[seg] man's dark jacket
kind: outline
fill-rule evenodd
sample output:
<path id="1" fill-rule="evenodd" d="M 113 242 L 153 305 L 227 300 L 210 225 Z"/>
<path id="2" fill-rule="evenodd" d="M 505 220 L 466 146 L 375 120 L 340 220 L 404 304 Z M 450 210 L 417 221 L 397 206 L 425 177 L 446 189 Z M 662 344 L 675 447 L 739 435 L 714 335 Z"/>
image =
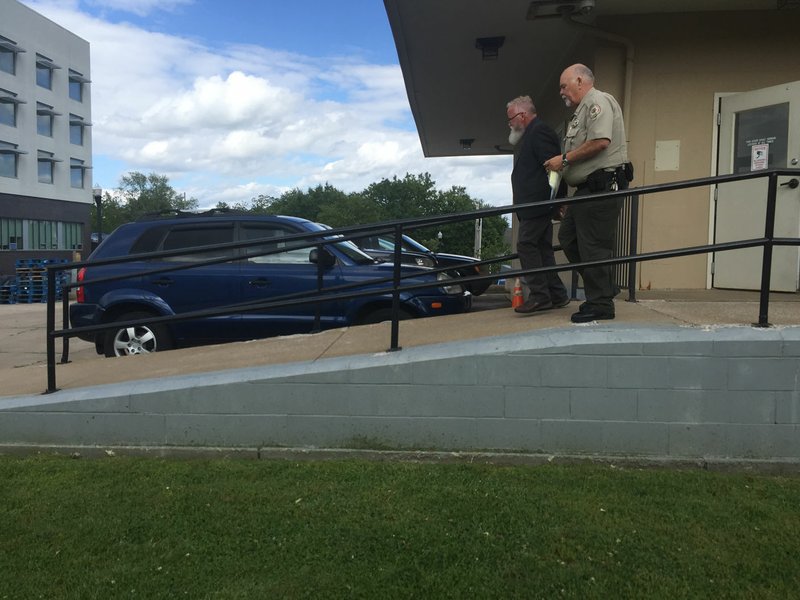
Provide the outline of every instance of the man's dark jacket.
<path id="1" fill-rule="evenodd" d="M 554 156 L 561 154 L 561 150 L 558 138 L 554 130 L 537 116 L 527 127 L 515 150 L 514 165 L 511 176 L 514 204 L 519 204 L 533 202 L 544 202 L 550 200 L 550 187 L 548 181 L 548 175 L 542 164 Z M 552 214 L 553 207 L 533 207 L 517 212 L 518 217 L 524 219 L 530 219 Z"/>

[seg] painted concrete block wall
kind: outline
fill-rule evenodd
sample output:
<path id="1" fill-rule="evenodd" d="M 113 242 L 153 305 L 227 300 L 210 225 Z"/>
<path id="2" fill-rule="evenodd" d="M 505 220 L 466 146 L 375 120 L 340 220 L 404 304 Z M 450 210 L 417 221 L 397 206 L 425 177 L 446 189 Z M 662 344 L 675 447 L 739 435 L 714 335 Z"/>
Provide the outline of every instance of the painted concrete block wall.
<path id="1" fill-rule="evenodd" d="M 589 454 L 686 458 L 707 457 L 800 461 L 800 327 L 765 329 L 748 328 L 636 328 L 610 325 L 528 334 L 411 349 L 374 356 L 359 356 L 58 392 L 53 395 L 0 400 L 0 444 L 119 446 L 283 447 L 365 447 L 446 450 L 491 450 L 559 454 Z"/>

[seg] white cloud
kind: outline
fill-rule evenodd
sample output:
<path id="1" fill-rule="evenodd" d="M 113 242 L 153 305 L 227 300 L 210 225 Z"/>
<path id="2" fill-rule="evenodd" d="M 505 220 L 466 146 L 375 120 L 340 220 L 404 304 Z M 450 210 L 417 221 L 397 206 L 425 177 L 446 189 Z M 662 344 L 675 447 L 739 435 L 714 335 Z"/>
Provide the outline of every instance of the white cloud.
<path id="1" fill-rule="evenodd" d="M 510 203 L 509 157 L 480 157 L 425 159 L 412 121 L 400 66 L 369 64 L 347 57 L 320 59 L 252 45 L 236 44 L 215 49 L 188 39 L 147 31 L 129 24 L 115 24 L 80 11 L 75 0 L 31 0 L 25 3 L 90 42 L 92 57 L 93 153 L 111 159 L 103 163 L 123 164 L 125 169 L 166 174 L 175 188 L 199 199 L 202 206 L 247 201 L 260 194 L 274 195 L 292 187 L 302 188 L 328 182 L 345 191 L 357 191 L 380 179 L 429 171 L 441 189 L 462 184 L 472 196 L 497 205 Z M 97 5 L 143 14 L 153 9 L 170 9 L 189 0 L 94 0 Z M 95 183 L 106 189 L 117 187 L 121 173 L 94 171 Z"/>
<path id="2" fill-rule="evenodd" d="M 273 85 L 266 79 L 235 71 L 225 79 L 218 75 L 196 79 L 191 90 L 163 98 L 147 109 L 142 115 L 142 122 L 162 130 L 190 131 L 250 126 L 260 128 L 279 123 L 291 109 L 292 104 L 300 100 L 300 96 L 285 88 Z"/>
<path id="3" fill-rule="evenodd" d="M 193 0 L 88 0 L 88 4 L 100 8 L 104 8 L 127 12 L 141 16 L 149 15 L 153 10 L 171 11 L 182 5 L 192 4 Z"/>

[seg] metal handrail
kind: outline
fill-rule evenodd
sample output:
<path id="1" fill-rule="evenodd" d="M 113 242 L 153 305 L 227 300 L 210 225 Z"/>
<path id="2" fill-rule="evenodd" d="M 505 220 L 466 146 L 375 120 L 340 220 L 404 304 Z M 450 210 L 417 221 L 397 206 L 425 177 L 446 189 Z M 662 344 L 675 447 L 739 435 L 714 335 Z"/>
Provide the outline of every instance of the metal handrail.
<path id="1" fill-rule="evenodd" d="M 316 294 L 290 294 L 264 302 L 251 302 L 140 320 L 76 328 L 68 328 L 69 290 L 78 286 L 222 263 L 249 257 L 268 255 L 287 251 L 287 247 L 238 256 L 210 259 L 196 262 L 65 284 L 63 290 L 62 330 L 55 327 L 56 272 L 88 266 L 102 266 L 150 259 L 199 254 L 213 250 L 234 250 L 265 245 L 263 240 L 220 244 L 100 260 L 47 265 L 47 393 L 56 392 L 55 339 L 63 338 L 62 363 L 68 362 L 69 339 L 81 333 L 107 330 L 113 327 L 187 320 L 208 316 L 217 316 L 303 304 L 349 299 L 370 295 L 392 294 L 392 319 L 390 351 L 399 350 L 399 312 L 401 292 L 432 287 L 431 283 L 403 285 L 403 280 L 417 275 L 403 275 L 401 271 L 402 237 L 404 231 L 518 212 L 534 205 L 538 207 L 568 205 L 627 197 L 633 198 L 637 211 L 639 198 L 649 194 L 768 177 L 768 186 L 764 236 L 760 238 L 642 253 L 637 252 L 636 219 L 630 218 L 629 254 L 607 259 L 508 271 L 503 274 L 507 277 L 581 269 L 586 267 L 625 264 L 629 266 L 628 278 L 629 300 L 635 300 L 635 265 L 640 262 L 720 251 L 757 247 L 764 247 L 758 321 L 754 326 L 769 327 L 768 316 L 772 250 L 774 246 L 800 245 L 800 238 L 775 238 L 774 234 L 778 176 L 800 176 L 800 169 L 771 169 L 752 173 L 724 175 L 639 187 L 587 196 L 576 196 L 543 202 L 501 206 L 439 216 L 399 220 L 283 236 L 281 242 L 290 242 L 288 249 L 306 248 L 313 245 L 320 249 L 329 244 L 360 237 L 366 234 L 393 233 L 395 240 L 394 261 L 392 277 L 322 289 L 320 275 L 323 266 L 318 265 L 318 288 Z M 453 284 L 476 282 L 496 279 L 498 275 L 481 275 L 452 279 Z M 487 265 L 508 260 L 509 255 L 472 264 Z M 385 284 L 392 284 L 384 288 L 363 289 L 365 285 Z M 433 273 L 453 270 L 451 266 L 431 269 Z M 360 287 L 362 291 L 349 291 Z"/>

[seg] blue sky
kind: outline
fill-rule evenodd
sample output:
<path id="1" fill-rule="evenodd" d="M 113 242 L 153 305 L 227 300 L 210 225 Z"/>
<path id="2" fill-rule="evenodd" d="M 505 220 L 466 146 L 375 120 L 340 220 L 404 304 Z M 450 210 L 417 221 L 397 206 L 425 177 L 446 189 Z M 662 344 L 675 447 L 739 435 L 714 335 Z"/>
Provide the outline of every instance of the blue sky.
<path id="1" fill-rule="evenodd" d="M 494 205 L 510 204 L 509 157 L 424 158 L 413 122 L 391 32 L 382 0 L 58 0 L 21 0 L 25 4 L 90 42 L 92 55 L 93 180 L 96 185 L 112 191 L 127 171 L 166 174 L 175 189 L 198 199 L 201 207 L 248 201 L 260 194 L 277 195 L 296 186 L 303 189 L 327 182 L 345 191 L 357 191 L 382 178 L 429 171 L 440 189 L 462 184 L 472 196 Z"/>
<path id="2" fill-rule="evenodd" d="M 190 37 L 199 36 L 212 43 L 227 43 L 231 41 L 261 45 L 321 58 L 334 55 L 358 55 L 370 61 L 385 64 L 397 64 L 396 52 L 382 0 L 317 0 L 302 2 L 286 0 L 202 0 L 174 8 L 174 13 L 155 19 L 141 18 L 131 20 L 141 26 L 168 33 Z M 245 18 L 250 13 L 254 18 Z"/>

